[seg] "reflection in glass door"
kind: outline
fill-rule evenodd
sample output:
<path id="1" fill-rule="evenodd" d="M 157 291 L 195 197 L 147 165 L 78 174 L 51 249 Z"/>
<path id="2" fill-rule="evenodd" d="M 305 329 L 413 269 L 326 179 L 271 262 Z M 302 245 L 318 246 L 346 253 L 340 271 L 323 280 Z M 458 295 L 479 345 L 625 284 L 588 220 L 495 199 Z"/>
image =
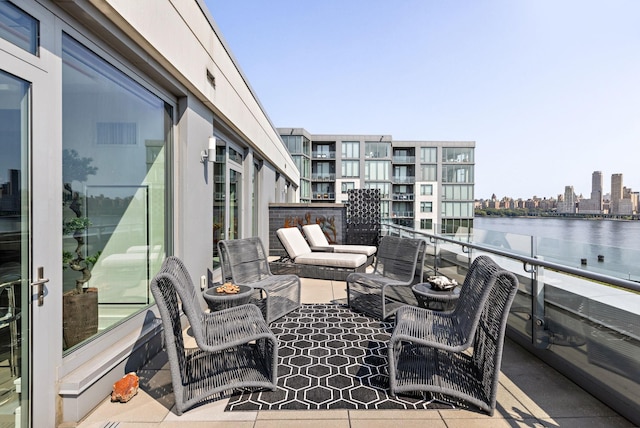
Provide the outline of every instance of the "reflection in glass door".
<path id="1" fill-rule="evenodd" d="M 28 329 L 29 318 L 28 311 L 29 286 L 28 282 L 29 262 L 28 256 L 29 240 L 29 172 L 28 167 L 29 127 L 29 83 L 4 72 L 0 71 L 0 427 L 26 426 L 28 417 Z M 25 423 L 21 421 L 21 409 L 25 409 L 24 414 Z"/>
<path id="2" fill-rule="evenodd" d="M 241 178 L 242 174 L 234 169 L 229 169 L 229 218 L 228 239 L 238 239 L 240 236 L 240 221 L 241 199 L 241 192 L 242 182 Z"/>

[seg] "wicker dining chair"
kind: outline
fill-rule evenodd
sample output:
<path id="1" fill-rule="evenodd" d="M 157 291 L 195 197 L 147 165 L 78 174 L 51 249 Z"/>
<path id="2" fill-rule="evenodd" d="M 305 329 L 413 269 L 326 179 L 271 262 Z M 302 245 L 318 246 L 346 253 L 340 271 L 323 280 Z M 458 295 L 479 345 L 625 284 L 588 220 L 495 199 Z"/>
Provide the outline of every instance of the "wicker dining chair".
<path id="1" fill-rule="evenodd" d="M 348 306 L 380 319 L 385 319 L 392 315 L 402 306 L 415 300 L 410 286 L 422 281 L 424 256 L 426 245 L 425 240 L 392 236 L 385 236 L 380 240 L 373 271 L 364 273 L 352 273 L 346 277 Z"/>
<path id="2" fill-rule="evenodd" d="M 277 372 L 278 342 L 266 323 L 261 312 L 255 305 L 246 304 L 210 313 L 203 311 L 197 298 L 198 293 L 187 270 L 180 259 L 171 255 L 164 262 L 158 274 L 152 279 L 150 287 L 162 319 L 164 343 L 169 362 L 176 407 L 178 415 L 202 402 L 213 399 L 221 392 L 241 388 L 264 388 L 276 390 Z M 187 348 L 184 341 L 180 306 L 189 321 L 191 333 L 197 343 L 197 348 Z"/>
<path id="3" fill-rule="evenodd" d="M 241 239 L 223 240 L 218 242 L 219 253 L 221 258 L 222 274 L 224 281 L 230 280 L 237 285 L 249 285 L 260 292 L 259 298 L 255 302 L 261 309 L 268 324 L 290 312 L 300 307 L 301 282 L 297 275 L 289 274 L 276 275 L 271 273 L 266 252 L 259 236 Z"/>
<path id="4" fill-rule="evenodd" d="M 388 348 L 389 382 L 390 393 L 394 397 L 397 393 L 419 391 L 431 393 L 434 400 L 445 402 L 451 404 L 471 404 L 492 416 L 495 408 L 505 331 L 510 308 L 518 288 L 518 280 L 513 273 L 497 268 L 491 274 L 491 280 L 484 285 L 489 289 L 488 296 L 481 306 L 479 319 L 475 329 L 470 347 L 460 350 L 458 346 L 447 343 L 447 337 L 439 333 L 436 340 L 425 340 L 423 331 L 441 327 L 422 324 L 424 320 L 409 322 L 398 314 L 398 324 L 391 337 Z"/>

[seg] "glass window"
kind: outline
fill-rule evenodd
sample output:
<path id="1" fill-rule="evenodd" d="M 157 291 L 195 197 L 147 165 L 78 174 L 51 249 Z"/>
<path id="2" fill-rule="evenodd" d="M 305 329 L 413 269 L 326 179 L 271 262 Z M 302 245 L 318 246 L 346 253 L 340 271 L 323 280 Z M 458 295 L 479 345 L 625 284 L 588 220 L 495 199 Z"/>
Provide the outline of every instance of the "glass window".
<path id="1" fill-rule="evenodd" d="M 420 159 L 421 163 L 437 163 L 437 148 L 435 147 L 421 147 L 420 155 Z"/>
<path id="2" fill-rule="evenodd" d="M 387 161 L 365 161 L 365 180 L 389 180 L 391 164 L 391 162 Z"/>
<path id="3" fill-rule="evenodd" d="M 433 194 L 433 185 L 431 184 L 421 184 L 420 187 L 420 194 L 424 196 L 434 195 Z"/>
<path id="4" fill-rule="evenodd" d="M 442 151 L 442 158 L 443 162 L 455 163 L 459 163 L 463 162 L 466 163 L 470 163 L 474 162 L 474 148 L 463 148 L 449 147 L 445 147 Z"/>
<path id="5" fill-rule="evenodd" d="M 431 219 L 420 219 L 420 229 L 423 230 L 432 230 L 433 228 L 433 220 Z"/>
<path id="6" fill-rule="evenodd" d="M 474 198 L 473 185 L 443 185 L 443 199 L 450 200 L 473 200 Z"/>
<path id="7" fill-rule="evenodd" d="M 473 166 L 455 165 L 443 165 L 442 174 L 442 183 L 471 183 L 474 181 L 473 174 Z"/>
<path id="8" fill-rule="evenodd" d="M 442 211 L 443 217 L 468 218 L 474 216 L 473 202 L 442 202 Z"/>
<path id="9" fill-rule="evenodd" d="M 391 148 L 391 144 L 388 142 L 365 142 L 365 158 L 386 158 L 390 157 Z"/>
<path id="10" fill-rule="evenodd" d="M 360 143 L 356 141 L 346 141 L 342 143 L 342 158 L 360 158 L 360 152 L 359 147 Z"/>
<path id="11" fill-rule="evenodd" d="M 424 202 L 424 201 L 420 203 L 420 206 L 421 212 L 426 213 L 431 213 L 433 204 L 432 202 Z"/>
<path id="12" fill-rule="evenodd" d="M 360 162 L 358 161 L 344 161 L 341 163 L 342 171 L 342 177 L 359 177 L 360 175 L 359 170 L 359 166 Z"/>
<path id="13" fill-rule="evenodd" d="M 350 190 L 356 189 L 355 188 L 355 183 L 353 182 L 343 182 L 341 185 L 341 193 L 347 194 L 346 193 Z"/>
<path id="14" fill-rule="evenodd" d="M 365 183 L 365 188 L 372 189 L 379 189 L 380 191 L 380 198 L 384 199 L 388 199 L 390 194 L 390 185 L 389 183 L 385 183 L 367 182 L 369 183 Z"/>
<path id="15" fill-rule="evenodd" d="M 437 181 L 437 165 L 421 165 L 421 180 L 424 181 Z"/>
<path id="16" fill-rule="evenodd" d="M 66 34 L 62 39 L 63 226 L 63 283 L 65 297 L 97 291 L 97 309 L 102 330 L 141 310 L 153 302 L 148 285 L 167 252 L 169 206 L 165 197 L 170 180 L 167 174 L 167 146 L 171 137 L 172 111 L 169 105 Z M 97 332 L 87 330 L 87 336 L 68 340 L 66 333 L 64 347 L 69 348 Z M 118 312 L 113 312 L 114 305 L 118 305 Z M 63 308 L 63 317 L 69 313 Z"/>
<path id="17" fill-rule="evenodd" d="M 34 18 L 10 2 L 2 0 L 0 3 L 0 38 L 1 38 L 30 53 L 36 55 L 38 52 L 39 30 L 39 22 Z"/>

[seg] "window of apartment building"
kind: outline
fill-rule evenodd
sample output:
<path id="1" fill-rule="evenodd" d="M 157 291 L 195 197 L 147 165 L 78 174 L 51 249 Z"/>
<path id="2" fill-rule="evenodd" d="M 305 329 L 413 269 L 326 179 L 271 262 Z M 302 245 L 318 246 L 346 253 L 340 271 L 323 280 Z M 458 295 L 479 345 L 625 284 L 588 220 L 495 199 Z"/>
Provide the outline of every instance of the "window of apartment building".
<path id="1" fill-rule="evenodd" d="M 311 166 L 311 162 L 309 158 L 305 156 L 297 155 L 291 155 L 300 173 L 301 178 L 306 178 L 310 177 Z"/>
<path id="2" fill-rule="evenodd" d="M 431 184 L 421 184 L 420 187 L 420 194 L 423 196 L 428 196 L 433 195 L 433 185 Z"/>
<path id="3" fill-rule="evenodd" d="M 342 173 L 342 177 L 358 177 L 360 176 L 359 169 L 360 162 L 358 161 L 342 161 L 341 163 Z"/>
<path id="4" fill-rule="evenodd" d="M 468 148 L 444 147 L 442 151 L 442 161 L 450 163 L 462 163 L 460 162 L 470 163 L 474 162 L 474 148 Z"/>
<path id="5" fill-rule="evenodd" d="M 474 185 L 459 185 L 443 185 L 443 199 L 448 200 L 474 200 Z"/>
<path id="6" fill-rule="evenodd" d="M 422 213 L 430 213 L 432 212 L 433 204 L 432 202 L 426 202 L 424 201 L 420 203 L 420 209 Z"/>
<path id="7" fill-rule="evenodd" d="M 442 202 L 442 213 L 443 217 L 453 217 L 457 218 L 472 217 L 474 216 L 474 211 L 473 202 L 450 202 Z"/>
<path id="8" fill-rule="evenodd" d="M 463 228 L 467 231 L 473 228 L 473 219 L 465 218 L 461 218 L 463 219 L 457 218 L 459 219 L 442 219 L 440 233 L 445 234 L 455 234 L 459 228 Z"/>
<path id="9" fill-rule="evenodd" d="M 432 230 L 433 228 L 433 220 L 431 219 L 420 219 L 420 229 L 423 230 Z"/>
<path id="10" fill-rule="evenodd" d="M 437 181 L 437 165 L 421 165 L 421 181 Z"/>
<path id="11" fill-rule="evenodd" d="M 391 165 L 391 161 L 365 161 L 365 180 L 389 180 Z"/>
<path id="12" fill-rule="evenodd" d="M 365 158 L 389 158 L 391 151 L 391 143 L 387 142 L 365 142 Z"/>
<path id="13" fill-rule="evenodd" d="M 360 143 L 356 141 L 343 141 L 342 144 L 342 158 L 360 158 Z"/>
<path id="14" fill-rule="evenodd" d="M 421 147 L 420 150 L 420 162 L 423 163 L 437 163 L 437 148 L 435 147 Z"/>
<path id="15" fill-rule="evenodd" d="M 442 183 L 472 183 L 474 179 L 473 178 L 473 166 L 455 165 L 442 165 Z"/>
<path id="16" fill-rule="evenodd" d="M 65 294 L 86 287 L 97 288 L 101 330 L 134 314 L 152 303 L 149 284 L 167 252 L 170 208 L 165 196 L 171 182 L 167 169 L 167 158 L 172 126 L 172 107 L 154 94 L 68 35 L 62 35 L 62 129 L 63 151 L 62 155 L 63 205 L 63 286 Z M 113 306 L 118 305 L 119 310 L 114 313 Z M 65 350 L 71 345 L 65 341 Z"/>
<path id="17" fill-rule="evenodd" d="M 0 1 L 0 38 L 1 38 L 34 55 L 38 55 L 39 41 L 39 21 L 8 1 Z"/>
<path id="18" fill-rule="evenodd" d="M 341 193 L 345 194 L 348 193 L 349 190 L 354 190 L 355 188 L 355 183 L 353 182 L 342 182 L 341 185 Z"/>
<path id="19" fill-rule="evenodd" d="M 383 199 L 388 199 L 390 194 L 390 184 L 388 183 L 372 182 L 367 182 L 369 183 L 365 183 L 365 188 L 370 189 L 379 189 L 380 191 L 380 198 Z"/>

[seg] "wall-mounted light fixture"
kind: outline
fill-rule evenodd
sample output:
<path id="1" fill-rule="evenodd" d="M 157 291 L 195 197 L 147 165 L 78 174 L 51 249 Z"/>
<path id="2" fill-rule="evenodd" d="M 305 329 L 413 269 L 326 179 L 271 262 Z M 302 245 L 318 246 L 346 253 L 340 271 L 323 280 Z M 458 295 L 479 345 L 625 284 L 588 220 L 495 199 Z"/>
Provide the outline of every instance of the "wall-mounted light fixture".
<path id="1" fill-rule="evenodd" d="M 208 149 L 206 150 L 201 151 L 201 163 L 205 163 L 205 161 L 213 162 L 215 161 L 216 143 L 216 138 L 214 137 L 209 137 L 208 142 Z"/>

